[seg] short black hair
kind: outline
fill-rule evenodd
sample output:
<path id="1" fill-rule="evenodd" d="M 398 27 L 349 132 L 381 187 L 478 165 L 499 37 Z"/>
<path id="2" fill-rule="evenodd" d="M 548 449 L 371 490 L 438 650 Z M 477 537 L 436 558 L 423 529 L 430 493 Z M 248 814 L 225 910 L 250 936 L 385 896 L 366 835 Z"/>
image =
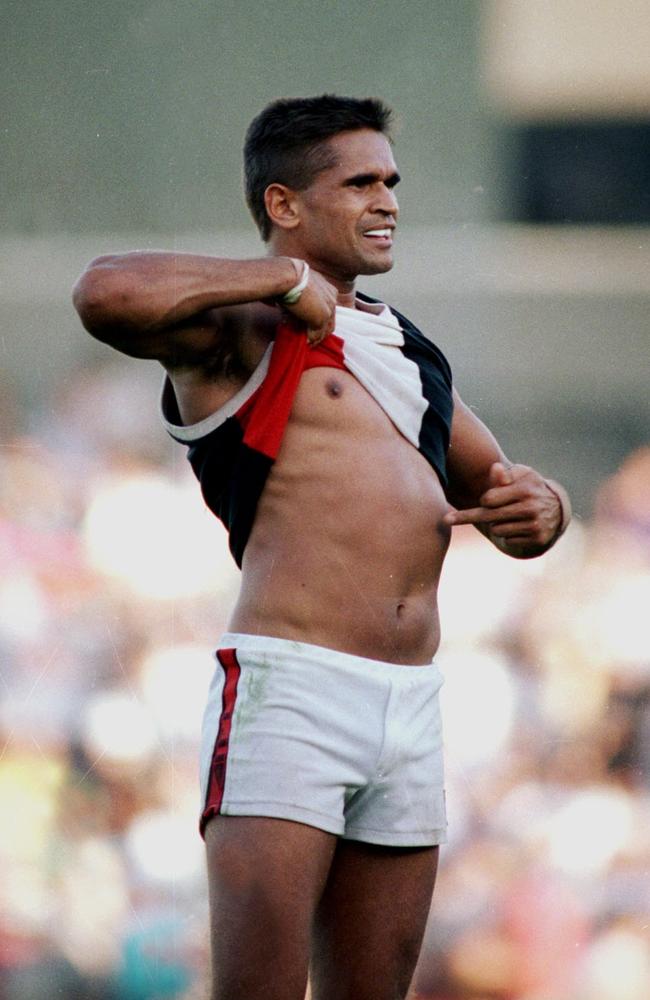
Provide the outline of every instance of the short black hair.
<path id="1" fill-rule="evenodd" d="M 386 104 L 375 98 L 360 99 L 326 94 L 317 97 L 276 100 L 263 109 L 253 120 L 247 130 L 244 147 L 244 184 L 246 201 L 264 241 L 268 241 L 271 233 L 271 223 L 265 208 L 264 193 L 271 183 L 280 183 L 297 190 L 303 190 L 309 186 L 319 172 L 333 165 L 332 156 L 326 141 L 341 132 L 367 128 L 381 132 L 389 138 L 392 112 Z"/>

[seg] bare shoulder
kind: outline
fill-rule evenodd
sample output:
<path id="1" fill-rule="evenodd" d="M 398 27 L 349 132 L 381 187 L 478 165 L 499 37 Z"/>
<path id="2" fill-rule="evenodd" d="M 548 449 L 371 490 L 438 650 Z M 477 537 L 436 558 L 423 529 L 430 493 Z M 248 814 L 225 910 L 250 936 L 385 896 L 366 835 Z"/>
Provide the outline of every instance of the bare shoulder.
<path id="1" fill-rule="evenodd" d="M 278 309 L 256 302 L 206 312 L 192 318 L 191 329 L 187 328 L 169 345 L 169 349 L 160 360 L 167 372 L 175 393 L 183 423 L 193 423 L 203 419 L 221 407 L 245 384 L 261 361 L 269 344 L 273 340 L 279 317 Z"/>

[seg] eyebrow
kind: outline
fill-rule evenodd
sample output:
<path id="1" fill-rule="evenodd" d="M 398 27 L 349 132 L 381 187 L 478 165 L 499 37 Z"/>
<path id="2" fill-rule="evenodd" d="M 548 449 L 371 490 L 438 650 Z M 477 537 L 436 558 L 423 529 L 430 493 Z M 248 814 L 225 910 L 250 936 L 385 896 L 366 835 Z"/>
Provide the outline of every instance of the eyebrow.
<path id="1" fill-rule="evenodd" d="M 371 184 L 381 180 L 381 174 L 369 172 L 370 173 L 361 173 L 348 178 L 343 182 L 343 186 L 361 186 Z M 395 186 L 400 182 L 401 178 L 398 172 L 394 172 L 384 182 L 389 189 Z"/>

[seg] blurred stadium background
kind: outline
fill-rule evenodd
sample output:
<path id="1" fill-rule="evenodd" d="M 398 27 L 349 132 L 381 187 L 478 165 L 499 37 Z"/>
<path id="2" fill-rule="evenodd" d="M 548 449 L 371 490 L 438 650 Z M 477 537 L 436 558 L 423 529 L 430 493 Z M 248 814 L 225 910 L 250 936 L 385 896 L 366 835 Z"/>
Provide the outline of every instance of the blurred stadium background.
<path id="1" fill-rule="evenodd" d="M 404 177 L 397 265 L 391 274 L 362 284 L 410 313 L 449 354 L 461 393 L 494 430 L 509 455 L 565 482 L 579 514 L 562 544 L 542 560 L 521 564 L 503 559 L 473 531 L 456 533 L 442 585 L 449 832 L 416 984 L 419 1000 L 646 1000 L 650 993 L 650 361 L 650 10 L 645 0 L 427 0 L 343 4 L 114 0 L 110 4 L 5 0 L 2 10 L 0 252 L 0 1000 L 193 1000 L 206 997 L 207 913 L 196 784 L 197 737 L 215 641 L 224 625 L 237 583 L 221 530 L 203 510 L 181 448 L 167 440 L 157 420 L 158 369 L 114 355 L 83 333 L 70 305 L 69 289 L 86 261 L 101 252 L 157 246 L 246 256 L 261 253 L 239 193 L 242 132 L 253 114 L 272 97 L 329 92 L 382 95 L 400 114 L 396 153 Z"/>

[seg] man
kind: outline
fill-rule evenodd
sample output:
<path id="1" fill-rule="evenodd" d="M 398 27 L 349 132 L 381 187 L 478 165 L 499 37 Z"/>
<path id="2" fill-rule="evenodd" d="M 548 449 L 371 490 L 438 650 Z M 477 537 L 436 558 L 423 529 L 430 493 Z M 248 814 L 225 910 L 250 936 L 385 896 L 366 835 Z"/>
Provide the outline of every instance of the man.
<path id="1" fill-rule="evenodd" d="M 392 1000 L 406 995 L 420 947 L 446 827 L 437 693 L 442 679 L 431 661 L 440 640 L 435 591 L 453 524 L 473 523 L 504 552 L 523 559 L 546 552 L 566 526 L 570 510 L 563 490 L 526 466 L 509 464 L 493 437 L 453 391 L 447 361 L 402 315 L 355 292 L 356 277 L 389 271 L 398 208 L 394 190 L 399 178 L 388 136 L 390 112 L 380 101 L 329 97 L 274 102 L 251 123 L 245 145 L 246 197 L 269 254 L 253 261 L 147 252 L 97 258 L 77 282 L 74 303 L 91 334 L 132 356 L 159 359 L 167 371 L 163 402 L 167 430 L 186 445 L 207 503 L 229 528 L 231 549 L 242 570 L 241 594 L 217 653 L 218 665 L 204 721 L 202 822 L 209 868 L 215 1000 L 303 1000 L 309 965 L 314 1000 Z"/>

